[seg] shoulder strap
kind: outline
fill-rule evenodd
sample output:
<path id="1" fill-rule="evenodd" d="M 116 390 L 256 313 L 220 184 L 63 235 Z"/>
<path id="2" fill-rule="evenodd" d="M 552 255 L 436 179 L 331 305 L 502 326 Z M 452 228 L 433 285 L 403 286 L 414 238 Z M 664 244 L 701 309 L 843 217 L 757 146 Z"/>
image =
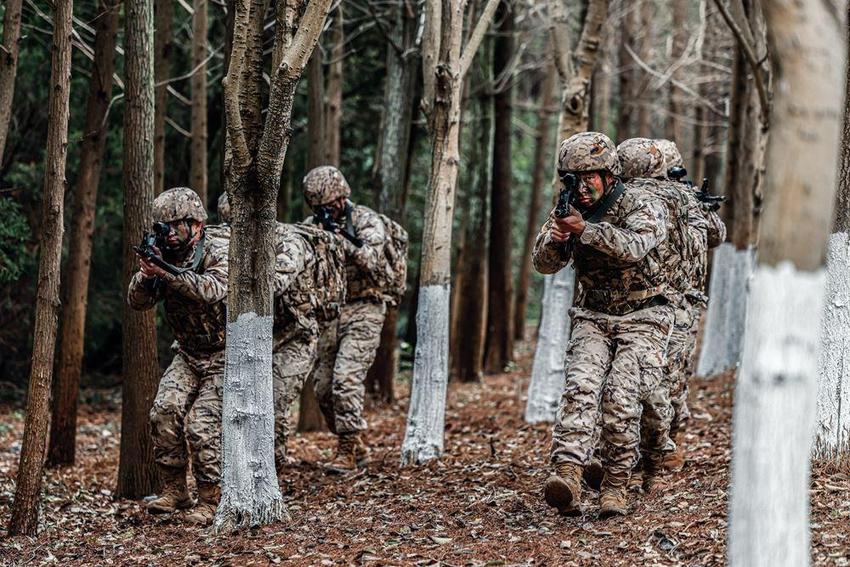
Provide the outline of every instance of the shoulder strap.
<path id="1" fill-rule="evenodd" d="M 624 184 L 620 181 L 618 179 L 613 190 L 606 195 L 592 213 L 584 221 L 594 223 L 599 222 L 599 221 L 615 202 L 618 200 L 625 190 Z"/>

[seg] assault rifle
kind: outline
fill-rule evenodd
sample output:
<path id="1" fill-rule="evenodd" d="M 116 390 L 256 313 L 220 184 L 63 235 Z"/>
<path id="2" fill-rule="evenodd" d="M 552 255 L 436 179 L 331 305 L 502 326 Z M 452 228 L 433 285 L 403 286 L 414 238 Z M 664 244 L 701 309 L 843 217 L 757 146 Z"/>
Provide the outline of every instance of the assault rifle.
<path id="1" fill-rule="evenodd" d="M 314 222 L 322 226 L 322 228 L 328 231 L 339 234 L 345 238 L 356 247 L 360 248 L 364 245 L 361 239 L 347 231 L 343 226 L 338 223 L 334 217 L 334 210 L 329 207 L 323 206 L 315 208 L 314 215 Z"/>
<path id="2" fill-rule="evenodd" d="M 715 211 L 720 208 L 720 204 L 726 200 L 725 196 L 711 195 L 707 178 L 703 178 L 701 187 L 695 193 L 696 198 L 700 201 L 707 204 L 709 209 Z M 684 179 L 687 174 L 686 168 L 680 166 L 676 166 L 668 169 L 668 177 L 673 180 L 687 185 L 693 189 L 694 185 L 690 180 Z"/>
<path id="3" fill-rule="evenodd" d="M 558 174 L 563 186 L 559 194 L 556 206 L 554 212 L 556 217 L 560 218 L 564 218 L 569 215 L 570 207 L 575 204 L 576 198 L 576 192 L 578 188 L 578 177 L 574 174 L 560 170 L 559 169 Z"/>
<path id="4" fill-rule="evenodd" d="M 171 227 L 167 224 L 162 222 L 155 222 L 153 225 L 153 232 L 145 232 L 140 246 L 133 246 L 133 250 L 141 257 L 144 258 L 165 271 L 175 276 L 181 273 L 179 269 L 162 259 L 157 252 L 157 249 L 162 250 L 165 244 L 165 240 L 171 231 Z"/>

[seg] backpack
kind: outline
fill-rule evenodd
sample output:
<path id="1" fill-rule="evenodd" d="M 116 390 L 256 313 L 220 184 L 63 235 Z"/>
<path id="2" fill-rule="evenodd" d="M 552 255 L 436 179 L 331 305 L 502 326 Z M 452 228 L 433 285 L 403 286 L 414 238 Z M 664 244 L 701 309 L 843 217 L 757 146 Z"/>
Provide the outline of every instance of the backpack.
<path id="1" fill-rule="evenodd" d="M 308 269 L 312 270 L 308 277 L 301 281 L 292 292 L 307 295 L 310 303 L 318 318 L 325 321 L 334 319 L 338 316 L 340 308 L 345 302 L 347 290 L 344 253 L 341 245 L 332 234 L 312 225 L 302 224 L 291 224 L 286 226 L 290 232 L 294 233 L 309 243 L 314 252 L 315 260 Z"/>
<path id="2" fill-rule="evenodd" d="M 407 259 L 409 244 L 408 233 L 401 225 L 384 214 L 377 213 L 383 223 L 388 237 L 384 249 L 385 256 L 387 261 L 387 272 L 386 281 L 382 282 L 387 300 L 389 305 L 394 307 L 399 305 L 406 291 L 407 267 Z"/>

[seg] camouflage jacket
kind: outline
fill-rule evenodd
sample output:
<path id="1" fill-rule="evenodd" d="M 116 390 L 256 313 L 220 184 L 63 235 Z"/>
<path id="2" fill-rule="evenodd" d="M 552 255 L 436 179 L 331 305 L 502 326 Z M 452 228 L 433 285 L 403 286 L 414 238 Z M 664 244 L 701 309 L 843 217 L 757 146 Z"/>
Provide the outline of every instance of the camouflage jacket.
<path id="1" fill-rule="evenodd" d="M 166 319 L 172 330 L 180 349 L 195 357 L 223 349 L 225 342 L 227 285 L 228 281 L 228 241 L 208 234 L 204 238 L 203 254 L 197 268 L 178 275 L 165 274 L 162 278 L 144 279 L 139 271 L 131 280 L 128 292 L 128 305 L 135 310 L 146 310 L 154 307 L 159 301 L 163 299 Z M 177 259 L 165 258 L 176 267 L 188 267 L 192 265 L 195 252 L 193 247 L 184 257 Z"/>
<path id="2" fill-rule="evenodd" d="M 703 219 L 704 232 L 702 236 L 703 247 L 700 254 L 694 257 L 694 267 L 692 275 L 692 288 L 688 296 L 692 304 L 702 306 L 706 304 L 708 298 L 705 294 L 707 278 L 708 250 L 715 248 L 726 240 L 726 226 L 720 217 L 716 212 L 700 206 L 700 213 Z"/>
<path id="3" fill-rule="evenodd" d="M 369 208 L 361 205 L 354 205 L 351 215 L 352 232 L 363 241 L 363 246 L 358 248 L 343 238 L 339 237 L 344 247 L 346 259 L 347 293 L 347 300 L 368 299 L 379 301 L 385 301 L 383 290 L 385 285 L 383 281 L 387 266 L 384 250 L 388 236 L 384 224 L 377 213 Z"/>
<path id="4" fill-rule="evenodd" d="M 549 228 L 554 221 L 552 216 L 546 221 L 537 237 L 532 254 L 533 265 L 538 272 L 546 274 L 556 273 L 573 260 L 578 284 L 575 305 L 613 315 L 622 315 L 642 308 L 651 297 L 661 296 L 675 301 L 662 258 L 667 254 L 666 244 L 668 225 L 667 209 L 660 200 L 639 187 L 627 184 L 623 193 L 604 214 L 599 222 L 587 222 L 584 232 L 577 238 L 574 234 L 565 245 L 549 240 Z"/>
<path id="5" fill-rule="evenodd" d="M 342 247 L 333 235 L 313 225 L 276 223 L 276 263 L 274 287 L 275 331 L 279 332 L 295 322 L 306 329 L 316 327 L 311 320 L 326 321 L 337 318 L 341 306 L 345 301 L 346 288 L 345 273 L 345 257 Z"/>

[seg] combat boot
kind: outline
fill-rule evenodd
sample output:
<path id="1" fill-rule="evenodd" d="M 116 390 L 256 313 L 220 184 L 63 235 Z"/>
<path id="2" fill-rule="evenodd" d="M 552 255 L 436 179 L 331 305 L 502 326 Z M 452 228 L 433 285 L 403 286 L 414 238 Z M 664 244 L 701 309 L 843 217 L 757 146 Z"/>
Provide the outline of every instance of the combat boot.
<path id="1" fill-rule="evenodd" d="M 189 523 L 206 526 L 211 524 L 214 518 L 221 494 L 221 490 L 218 484 L 198 482 L 198 504 L 192 512 L 186 516 L 186 521 Z"/>
<path id="2" fill-rule="evenodd" d="M 684 436 L 681 432 L 676 435 L 675 441 L 676 447 L 675 451 L 667 454 L 664 458 L 662 465 L 663 468 L 671 472 L 678 472 L 682 470 L 685 464 L 684 443 Z"/>
<path id="3" fill-rule="evenodd" d="M 644 470 L 644 464 L 647 457 L 642 456 L 633 470 L 628 483 L 628 490 L 635 492 L 640 492 L 643 486 Z"/>
<path id="4" fill-rule="evenodd" d="M 599 459 L 594 458 L 583 468 L 582 475 L 587 486 L 593 490 L 598 491 L 600 490 L 604 474 L 604 470 Z"/>
<path id="5" fill-rule="evenodd" d="M 337 448 L 335 456 L 332 462 L 327 465 L 328 472 L 332 474 L 346 474 L 354 471 L 367 465 L 369 451 L 362 439 L 359 432 L 351 432 L 339 434 Z"/>
<path id="6" fill-rule="evenodd" d="M 606 472 L 603 482 L 600 495 L 600 513 L 599 515 L 602 519 L 617 515 L 628 515 L 628 497 L 627 495 L 628 475 L 613 475 L 609 472 Z"/>
<path id="7" fill-rule="evenodd" d="M 578 516 L 582 515 L 581 502 L 581 489 L 582 467 L 574 464 L 559 464 L 555 466 L 555 473 L 548 478 L 544 486 L 544 497 L 547 504 L 558 509 L 559 514 L 569 516 Z"/>
<path id="8" fill-rule="evenodd" d="M 666 458 L 662 459 L 660 456 L 647 458 L 644 467 L 644 473 L 642 481 L 642 487 L 644 492 L 649 495 L 663 491 L 668 485 L 668 477 L 669 471 L 665 467 Z"/>
<path id="9" fill-rule="evenodd" d="M 177 509 L 185 509 L 190 508 L 195 504 L 188 491 L 186 483 L 186 471 L 185 467 L 179 468 L 169 467 L 160 465 L 158 466 L 162 480 L 162 489 L 158 497 L 147 504 L 147 511 L 152 514 L 157 514 L 172 513 Z"/>

